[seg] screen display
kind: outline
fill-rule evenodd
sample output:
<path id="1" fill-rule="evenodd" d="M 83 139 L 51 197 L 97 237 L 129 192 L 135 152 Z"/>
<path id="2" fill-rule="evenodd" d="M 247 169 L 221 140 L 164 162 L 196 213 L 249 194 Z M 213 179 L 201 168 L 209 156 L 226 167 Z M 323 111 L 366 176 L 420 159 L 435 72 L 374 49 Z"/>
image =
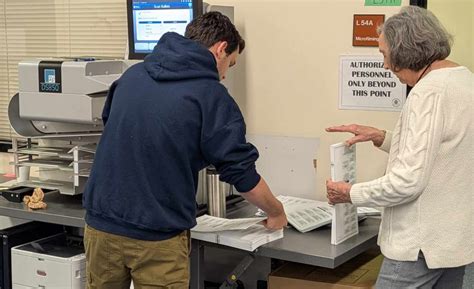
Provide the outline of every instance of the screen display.
<path id="1" fill-rule="evenodd" d="M 129 11 L 129 33 L 134 34 L 129 36 L 131 54 L 141 54 L 145 55 L 152 52 L 154 47 L 163 34 L 167 32 L 175 32 L 184 35 L 187 24 L 189 24 L 195 15 L 196 7 L 196 1 L 190 0 L 131 0 Z"/>

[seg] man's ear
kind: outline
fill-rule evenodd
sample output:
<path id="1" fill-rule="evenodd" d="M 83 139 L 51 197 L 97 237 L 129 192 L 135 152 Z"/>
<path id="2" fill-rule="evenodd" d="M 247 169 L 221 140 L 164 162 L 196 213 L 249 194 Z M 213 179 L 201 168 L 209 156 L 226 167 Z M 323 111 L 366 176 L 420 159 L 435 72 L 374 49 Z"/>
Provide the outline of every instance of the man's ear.
<path id="1" fill-rule="evenodd" d="M 216 46 L 216 56 L 218 59 L 222 59 L 226 57 L 227 56 L 226 49 L 228 45 L 227 41 L 220 41 L 215 44 Z"/>

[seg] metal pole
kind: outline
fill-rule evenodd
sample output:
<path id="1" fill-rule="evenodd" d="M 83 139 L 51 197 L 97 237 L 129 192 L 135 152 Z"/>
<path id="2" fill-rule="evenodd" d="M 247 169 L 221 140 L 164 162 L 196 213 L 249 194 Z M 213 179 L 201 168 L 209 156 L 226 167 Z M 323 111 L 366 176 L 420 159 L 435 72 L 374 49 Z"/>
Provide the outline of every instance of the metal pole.
<path id="1" fill-rule="evenodd" d="M 204 288 L 204 280 L 202 274 L 203 274 L 204 258 L 204 247 L 199 240 L 192 239 L 190 265 L 190 289 L 200 289 Z"/>

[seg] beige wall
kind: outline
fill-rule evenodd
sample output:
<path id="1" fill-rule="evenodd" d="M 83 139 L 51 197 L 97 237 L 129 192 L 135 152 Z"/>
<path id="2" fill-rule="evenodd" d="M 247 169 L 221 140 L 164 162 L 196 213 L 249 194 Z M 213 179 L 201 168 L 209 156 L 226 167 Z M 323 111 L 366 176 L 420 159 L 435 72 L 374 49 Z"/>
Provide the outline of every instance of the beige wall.
<path id="1" fill-rule="evenodd" d="M 364 7 L 364 0 L 322 0 L 292 1 L 248 0 L 209 0 L 209 4 L 222 5 L 231 5 L 235 7 L 235 22 L 247 42 L 247 47 L 234 72 L 237 81 L 234 96 L 244 112 L 249 133 L 306 137 L 319 137 L 321 142 L 318 154 L 317 198 L 324 198 L 325 192 L 324 182 L 329 176 L 329 145 L 343 140 L 349 135 L 325 133 L 324 128 L 331 125 L 355 122 L 392 129 L 399 113 L 349 110 L 338 110 L 338 78 L 339 56 L 346 53 L 367 54 L 379 53 L 377 48 L 352 48 L 352 28 L 353 14 L 384 14 L 388 16 L 398 11 L 400 7 Z M 358 181 L 364 181 L 383 175 L 387 156 L 366 143 L 358 148 Z"/>
<path id="2" fill-rule="evenodd" d="M 458 63 L 467 67 L 472 71 L 474 71 L 474 24 L 473 20 L 474 10 L 474 0 L 428 0 L 428 9 L 432 11 L 441 21 L 450 33 L 454 35 L 454 43 L 450 59 Z"/>

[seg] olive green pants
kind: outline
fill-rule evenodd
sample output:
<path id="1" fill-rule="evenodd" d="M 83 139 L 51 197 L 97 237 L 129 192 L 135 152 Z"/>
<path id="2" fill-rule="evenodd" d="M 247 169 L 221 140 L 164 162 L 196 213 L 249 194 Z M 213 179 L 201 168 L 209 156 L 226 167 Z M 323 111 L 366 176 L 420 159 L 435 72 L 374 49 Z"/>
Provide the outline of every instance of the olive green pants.
<path id="1" fill-rule="evenodd" d="M 90 226 L 86 226 L 84 236 L 86 259 L 87 289 L 129 289 L 132 279 L 135 289 L 189 289 L 189 259 L 190 245 L 189 232 L 184 232 L 170 239 L 161 241 L 146 241 L 133 239 L 96 230 Z"/>

